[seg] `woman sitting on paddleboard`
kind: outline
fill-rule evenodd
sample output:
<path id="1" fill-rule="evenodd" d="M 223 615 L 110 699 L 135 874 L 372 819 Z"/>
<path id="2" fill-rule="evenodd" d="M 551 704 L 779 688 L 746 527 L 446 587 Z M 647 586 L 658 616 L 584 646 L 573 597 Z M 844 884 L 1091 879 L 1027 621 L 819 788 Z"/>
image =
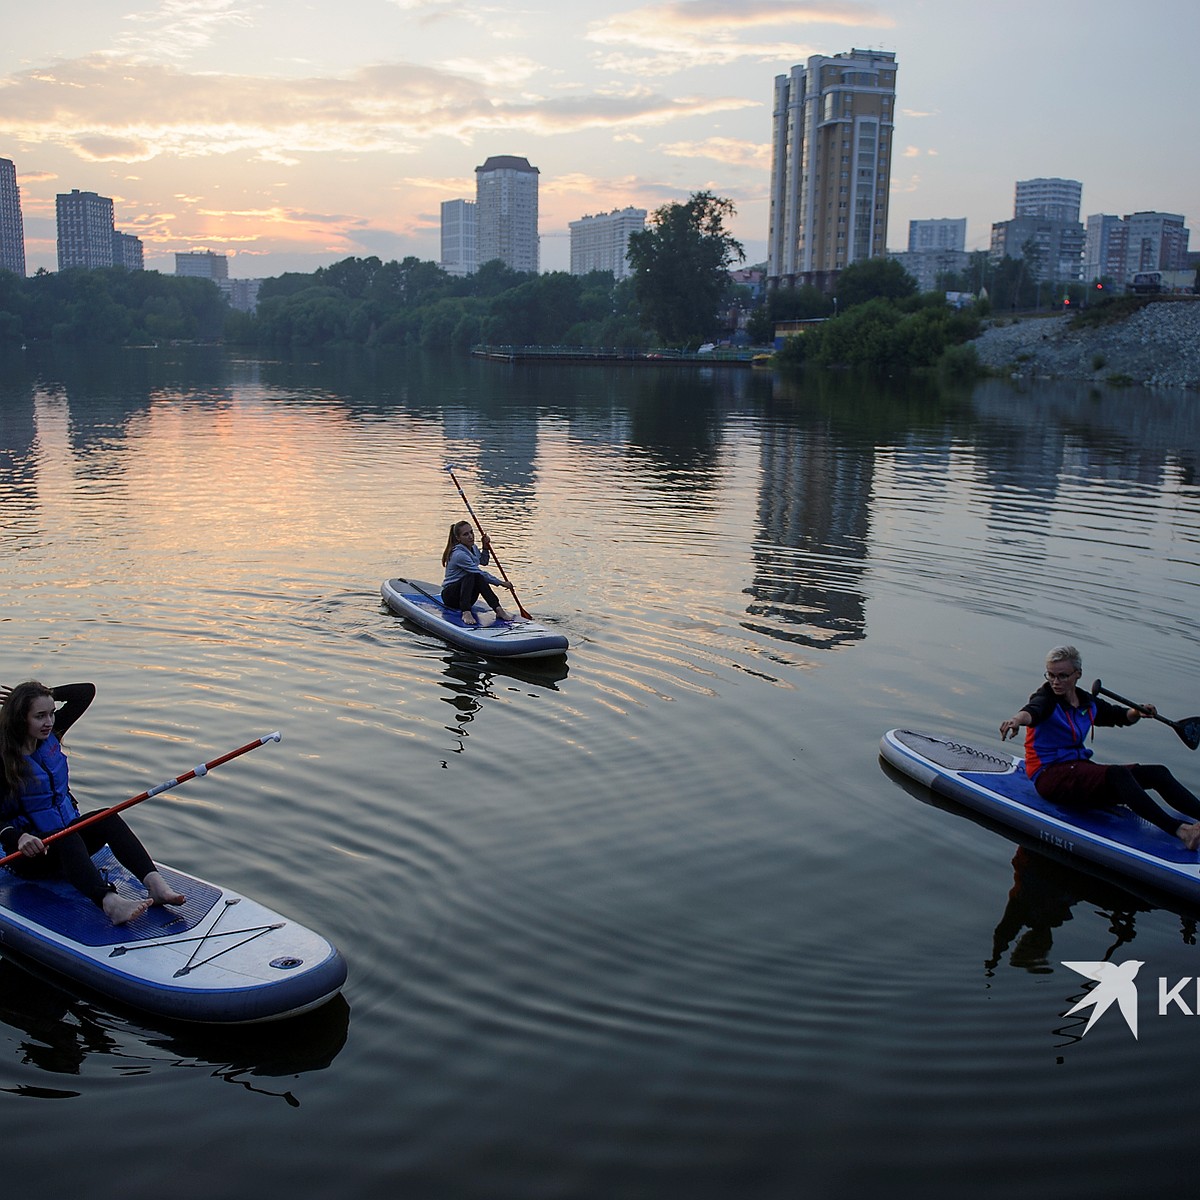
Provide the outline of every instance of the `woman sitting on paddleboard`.
<path id="1" fill-rule="evenodd" d="M 1046 680 L 1020 711 L 1000 724 L 1002 740 L 1014 735 L 1025 726 L 1025 770 L 1041 797 L 1066 807 L 1110 809 L 1122 804 L 1169 834 L 1182 840 L 1189 850 L 1200 849 L 1200 800 L 1177 781 L 1166 766 L 1154 764 L 1104 765 L 1092 761 L 1093 751 L 1084 744 L 1096 726 L 1130 726 L 1143 716 L 1157 713 L 1153 705 L 1122 709 L 1076 687 L 1082 672 L 1081 656 L 1073 645 L 1052 648 L 1046 659 Z M 1157 791 L 1176 812 L 1166 813 L 1149 795 L 1146 789 Z M 1178 812 L 1193 819 L 1181 824 Z"/>
<path id="2" fill-rule="evenodd" d="M 451 526 L 448 541 L 441 561 L 446 570 L 440 596 L 446 607 L 460 611 L 464 624 L 478 624 L 471 608 L 481 595 L 493 610 L 498 620 L 509 621 L 514 620 L 501 606 L 492 587 L 499 586 L 512 590 L 512 585 L 482 569 L 490 562 L 490 539 L 486 533 L 482 536 L 483 546 L 482 553 L 476 549 L 474 542 L 474 529 L 469 521 L 463 520 Z"/>
<path id="3" fill-rule="evenodd" d="M 34 680 L 0 691 L 0 842 L 6 855 L 19 852 L 22 857 L 11 864 L 18 874 L 34 878 L 60 874 L 104 911 L 114 925 L 121 925 L 143 914 L 153 904 L 181 905 L 186 901 L 159 872 L 139 840 L 117 813 L 48 843 L 41 840 L 81 820 L 77 804 L 70 792 L 67 761 L 59 740 L 91 704 L 96 688 L 90 683 L 64 685 L 52 690 Z M 91 855 L 107 843 L 116 857 L 146 887 L 148 897 L 135 899 L 119 895 L 92 861 Z M 64 702 L 56 711 L 56 700 Z"/>

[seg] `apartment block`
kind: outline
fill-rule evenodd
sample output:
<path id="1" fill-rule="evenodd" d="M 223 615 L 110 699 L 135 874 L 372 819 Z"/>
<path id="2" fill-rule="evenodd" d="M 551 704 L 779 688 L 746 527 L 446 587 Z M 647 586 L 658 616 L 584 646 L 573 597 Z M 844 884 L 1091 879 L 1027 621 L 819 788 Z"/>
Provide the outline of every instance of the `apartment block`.
<path id="1" fill-rule="evenodd" d="M 114 212 L 112 200 L 92 192 L 82 192 L 74 188 L 69 194 L 58 194 L 56 199 L 57 243 L 58 267 L 60 271 L 76 268 L 112 267 L 114 246 Z"/>
<path id="2" fill-rule="evenodd" d="M 775 79 L 767 282 L 772 288 L 812 284 L 830 290 L 838 272 L 852 263 L 885 256 L 897 67 L 894 53 L 856 49 L 830 57 L 814 56 Z"/>
<path id="3" fill-rule="evenodd" d="M 608 213 L 589 215 L 569 223 L 570 241 L 570 274 L 581 275 L 594 271 L 611 271 L 616 281 L 626 278 L 632 273 L 626 257 L 631 234 L 644 230 L 647 216 L 647 210 L 630 207 Z"/>
<path id="4" fill-rule="evenodd" d="M 10 160 L 0 157 L 0 270 L 8 270 L 22 277 L 26 275 L 26 263 L 22 212 L 19 187 L 17 181 L 15 164 Z"/>
<path id="5" fill-rule="evenodd" d="M 462 199 L 441 202 L 440 246 L 441 250 L 440 265 L 443 270 L 454 276 L 464 276 L 473 274 L 477 267 L 477 202 Z"/>
<path id="6" fill-rule="evenodd" d="M 491 156 L 476 171 L 477 261 L 479 265 L 498 259 L 515 271 L 537 273 L 539 265 L 538 204 L 539 172 L 526 158 L 514 156 Z"/>

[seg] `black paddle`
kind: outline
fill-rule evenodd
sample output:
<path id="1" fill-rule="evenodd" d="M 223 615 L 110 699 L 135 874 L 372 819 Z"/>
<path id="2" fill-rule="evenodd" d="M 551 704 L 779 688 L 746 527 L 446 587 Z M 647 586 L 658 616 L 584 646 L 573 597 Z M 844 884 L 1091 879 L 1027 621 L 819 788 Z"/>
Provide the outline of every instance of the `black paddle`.
<path id="1" fill-rule="evenodd" d="M 1103 687 L 1098 678 L 1091 684 L 1092 695 L 1101 694 L 1121 704 L 1152 716 L 1157 720 L 1173 728 L 1177 734 L 1189 749 L 1196 750 L 1200 745 L 1200 715 L 1177 721 L 1168 719 L 1157 714 L 1147 714 L 1144 706 L 1136 703 Z"/>

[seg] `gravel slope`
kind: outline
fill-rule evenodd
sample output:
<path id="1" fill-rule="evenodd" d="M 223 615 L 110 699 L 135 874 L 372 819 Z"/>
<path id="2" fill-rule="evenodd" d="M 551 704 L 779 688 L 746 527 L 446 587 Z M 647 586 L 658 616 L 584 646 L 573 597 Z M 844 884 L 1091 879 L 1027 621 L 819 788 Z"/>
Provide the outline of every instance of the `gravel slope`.
<path id="1" fill-rule="evenodd" d="M 1200 389 L 1200 299 L 1153 302 L 1121 322 L 1077 331 L 1068 328 L 1069 315 L 996 320 L 973 344 L 983 365 L 1022 377 L 1042 377 L 1104 381 L 1117 376 L 1151 387 Z"/>

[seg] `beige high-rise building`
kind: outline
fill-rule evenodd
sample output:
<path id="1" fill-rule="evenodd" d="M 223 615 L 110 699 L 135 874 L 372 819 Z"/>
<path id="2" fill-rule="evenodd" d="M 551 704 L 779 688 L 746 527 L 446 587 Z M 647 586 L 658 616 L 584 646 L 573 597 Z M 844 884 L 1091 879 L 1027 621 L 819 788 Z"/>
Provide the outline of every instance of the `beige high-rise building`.
<path id="1" fill-rule="evenodd" d="M 539 264 L 538 205 L 539 170 L 522 157 L 502 155 L 489 157 L 482 166 L 476 167 L 476 266 L 498 259 L 515 271 L 537 273 Z"/>
<path id="2" fill-rule="evenodd" d="M 771 193 L 767 275 L 770 288 L 812 284 L 830 290 L 838 272 L 850 264 L 886 255 L 889 195 L 897 66 L 895 53 L 856 49 L 830 57 L 814 56 L 776 79 L 773 118 Z"/>

